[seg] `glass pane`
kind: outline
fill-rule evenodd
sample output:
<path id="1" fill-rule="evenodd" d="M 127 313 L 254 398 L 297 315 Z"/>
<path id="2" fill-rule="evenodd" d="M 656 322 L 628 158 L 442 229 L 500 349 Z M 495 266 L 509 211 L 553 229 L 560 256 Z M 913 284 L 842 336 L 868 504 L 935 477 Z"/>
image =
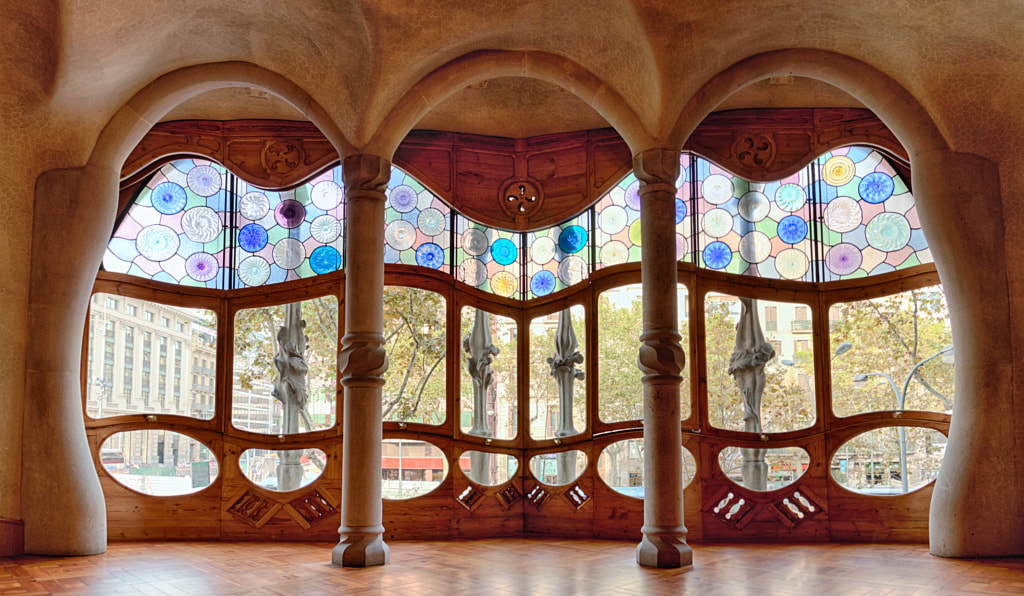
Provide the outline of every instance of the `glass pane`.
<path id="1" fill-rule="evenodd" d="M 478 484 L 489 486 L 498 486 L 513 478 L 518 468 L 518 460 L 514 456 L 496 453 L 475 451 L 465 451 L 459 459 L 460 468 L 467 478 Z"/>
<path id="2" fill-rule="evenodd" d="M 216 458 L 207 446 L 190 436 L 166 430 L 136 430 L 112 434 L 102 445 L 99 455 L 101 463 L 106 471 L 121 484 L 131 489 L 148 495 L 167 496 L 190 494 L 209 486 L 218 476 L 219 467 Z"/>
<path id="3" fill-rule="evenodd" d="M 527 298 L 543 296 L 581 282 L 589 277 L 590 270 L 591 222 L 589 210 L 576 217 L 553 227 L 526 234 L 526 242 L 529 249 L 529 258 L 527 262 L 528 287 L 529 291 Z"/>
<path id="4" fill-rule="evenodd" d="M 383 392 L 383 421 L 407 421 L 438 425 L 445 421 L 446 389 L 446 346 L 447 312 L 445 299 L 439 294 L 425 290 L 397 286 L 384 288 L 384 333 L 389 361 Z"/>
<path id="5" fill-rule="evenodd" d="M 533 439 L 543 439 L 572 436 L 586 429 L 585 340 L 585 315 L 583 306 L 576 305 L 567 310 L 533 319 L 530 325 L 530 434 Z"/>
<path id="6" fill-rule="evenodd" d="M 390 180 L 388 184 L 385 217 L 385 263 L 399 263 L 449 271 L 450 221 L 450 208 L 442 201 L 412 177 L 397 167 L 392 167 Z"/>
<path id="7" fill-rule="evenodd" d="M 538 454 L 530 459 L 530 472 L 538 481 L 550 485 L 566 485 L 575 481 L 585 470 L 587 463 L 586 454 L 581 451 L 572 450 L 563 452 Z"/>
<path id="8" fill-rule="evenodd" d="M 473 287 L 505 297 L 521 299 L 524 291 L 520 286 L 522 271 L 522 260 L 521 233 L 487 227 L 460 216 L 456 218 L 457 233 L 456 268 L 455 275 L 456 279 Z"/>
<path id="9" fill-rule="evenodd" d="M 384 499 L 409 499 L 426 494 L 437 488 L 447 475 L 448 471 L 447 457 L 443 450 L 429 442 L 401 439 L 384 439 L 382 449 L 382 494 Z"/>
<path id="10" fill-rule="evenodd" d="M 835 453 L 830 466 L 833 479 L 844 488 L 863 494 L 876 495 L 887 495 L 902 494 L 922 487 L 937 477 L 946 446 L 946 438 L 941 432 L 931 429 L 916 427 L 885 427 L 857 435 L 842 445 Z"/>
<path id="11" fill-rule="evenodd" d="M 811 309 L 806 305 L 755 300 L 709 293 L 705 298 L 705 319 L 709 417 L 712 425 L 723 429 L 752 432 L 783 432 L 801 429 L 812 425 L 815 419 L 813 340 Z"/>
<path id="12" fill-rule="evenodd" d="M 326 465 L 326 454 L 318 448 L 306 448 L 308 449 L 281 450 L 249 449 L 243 452 L 239 459 L 239 463 L 242 473 L 253 483 L 268 490 L 285 492 L 303 487 L 311 483 L 321 475 Z"/>
<path id="13" fill-rule="evenodd" d="M 462 311 L 461 328 L 463 359 L 460 388 L 461 416 L 460 425 L 463 432 L 472 435 L 502 439 L 514 438 L 517 433 L 517 326 L 513 319 L 466 306 Z"/>
<path id="14" fill-rule="evenodd" d="M 833 410 L 838 417 L 874 411 L 901 409 L 951 413 L 954 399 L 954 373 L 951 330 L 946 301 L 940 285 L 877 299 L 837 304 L 829 310 L 832 348 L 835 354 L 842 346 L 849 345 L 848 351 L 832 360 L 832 394 Z"/>
<path id="15" fill-rule="evenodd" d="M 602 451 L 597 463 L 598 474 L 609 487 L 622 494 L 642 499 L 644 495 L 644 450 L 642 437 L 620 441 L 610 444 Z M 684 488 L 690 484 L 696 475 L 697 467 L 693 455 L 686 447 L 682 447 L 682 472 Z"/>
<path id="16" fill-rule="evenodd" d="M 749 489 L 759 491 L 770 491 L 780 489 L 796 481 L 809 467 L 809 454 L 799 447 L 791 447 L 771 449 L 743 449 L 735 447 L 726 447 L 719 452 L 719 465 L 725 475 L 734 482 Z"/>
<path id="17" fill-rule="evenodd" d="M 86 414 L 94 419 L 131 414 L 170 414 L 210 420 L 214 415 L 217 321 L 213 311 L 170 306 L 117 295 L 95 294 L 90 305 L 86 371 Z"/>
<path id="18" fill-rule="evenodd" d="M 642 318 L 642 288 L 640 283 L 613 288 L 602 293 L 598 301 L 598 321 L 595 327 L 598 331 L 598 413 L 601 420 L 607 423 L 641 419 L 643 415 L 642 374 L 637 365 L 637 359 L 643 325 Z M 689 341 L 689 307 L 688 290 L 681 284 L 676 287 L 682 348 L 688 351 Z M 690 417 L 690 394 L 689 361 L 682 371 L 682 381 L 680 387 L 680 402 L 681 420 Z"/>
<path id="19" fill-rule="evenodd" d="M 240 310 L 235 316 L 234 367 L 232 406 L 232 423 L 237 428 L 263 434 L 288 434 L 325 429 L 334 425 L 337 393 L 337 370 L 338 302 L 335 296 L 325 296 L 291 304 Z"/>

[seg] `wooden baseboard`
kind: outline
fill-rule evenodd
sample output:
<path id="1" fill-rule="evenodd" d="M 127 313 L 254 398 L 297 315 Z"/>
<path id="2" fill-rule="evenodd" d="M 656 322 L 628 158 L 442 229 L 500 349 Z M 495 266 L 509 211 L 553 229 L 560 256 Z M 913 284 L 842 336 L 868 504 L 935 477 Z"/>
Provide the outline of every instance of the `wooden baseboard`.
<path id="1" fill-rule="evenodd" d="M 23 521 L 5 518 L 0 518 L 0 557 L 16 556 L 24 554 L 24 538 Z"/>

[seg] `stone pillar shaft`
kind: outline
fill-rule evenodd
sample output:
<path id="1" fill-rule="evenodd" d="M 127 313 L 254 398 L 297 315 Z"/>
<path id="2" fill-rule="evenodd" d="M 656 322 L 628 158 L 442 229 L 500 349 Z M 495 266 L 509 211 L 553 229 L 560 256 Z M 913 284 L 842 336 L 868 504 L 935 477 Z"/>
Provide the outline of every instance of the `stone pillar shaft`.
<path id="1" fill-rule="evenodd" d="M 343 165 L 347 215 L 345 303 L 345 332 L 339 357 L 339 369 L 344 390 L 342 491 L 340 541 L 332 553 L 332 564 L 359 567 L 386 564 L 389 557 L 389 549 L 383 540 L 381 478 L 383 372 L 387 370 L 387 356 L 383 344 L 384 217 L 386 184 L 390 177 L 390 162 L 376 156 L 358 155 L 345 158 Z"/>
<path id="2" fill-rule="evenodd" d="M 685 358 L 678 329 L 677 278 L 675 227 L 675 182 L 679 169 L 678 151 L 651 149 L 634 157 L 634 170 L 640 182 L 642 245 L 643 329 L 637 366 L 643 371 L 644 427 L 644 513 L 643 538 L 637 549 L 637 560 L 640 565 L 663 568 L 684 567 L 692 564 L 692 552 L 685 540 L 686 530 L 683 518 L 682 483 L 682 463 L 679 390 Z"/>

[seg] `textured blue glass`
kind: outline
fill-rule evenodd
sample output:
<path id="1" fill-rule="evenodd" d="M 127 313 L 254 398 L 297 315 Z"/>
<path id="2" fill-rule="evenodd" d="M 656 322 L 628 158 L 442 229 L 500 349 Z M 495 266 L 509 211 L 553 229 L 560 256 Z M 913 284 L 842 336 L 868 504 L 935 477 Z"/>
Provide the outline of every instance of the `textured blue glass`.
<path id="1" fill-rule="evenodd" d="M 437 243 L 423 243 L 416 251 L 416 261 L 418 265 L 429 268 L 436 269 L 440 269 L 444 262 L 444 251 Z"/>
<path id="2" fill-rule="evenodd" d="M 509 265 L 515 262 L 517 255 L 517 247 L 512 241 L 506 238 L 502 238 L 495 241 L 491 247 L 491 252 L 492 256 L 496 262 L 503 266 Z"/>
<path id="3" fill-rule="evenodd" d="M 552 292 L 556 284 L 556 279 L 554 274 L 550 271 L 546 270 L 542 270 L 533 276 L 530 283 L 530 288 L 533 294 L 538 297 L 546 295 Z"/>
<path id="4" fill-rule="evenodd" d="M 892 177 L 882 172 L 872 172 L 863 177 L 858 187 L 858 191 L 862 199 L 869 203 L 875 204 L 880 203 L 888 199 L 894 192 L 895 184 Z"/>
<path id="5" fill-rule="evenodd" d="M 677 198 L 675 201 L 675 223 L 680 224 L 684 219 L 686 217 L 687 209 L 686 203 L 682 200 Z"/>
<path id="6" fill-rule="evenodd" d="M 558 241 L 558 246 L 564 253 L 571 254 L 578 252 L 586 246 L 588 238 L 585 228 L 579 225 L 573 225 L 566 228 L 560 233 Z"/>
<path id="7" fill-rule="evenodd" d="M 339 252 L 332 246 L 318 246 L 310 255 L 309 260 L 311 269 L 317 274 L 323 274 L 337 271 L 341 265 L 341 257 Z"/>
<path id="8" fill-rule="evenodd" d="M 725 243 L 721 241 L 714 241 L 707 245 L 702 254 L 703 259 L 706 266 L 712 269 L 723 269 L 728 266 L 732 259 L 733 253 L 729 246 Z"/>
<path id="9" fill-rule="evenodd" d="M 178 184 L 171 182 L 164 182 L 155 187 L 151 194 L 151 202 L 153 207 L 161 214 L 170 215 L 180 212 L 185 206 L 187 199 L 185 190 Z"/>
<path id="10" fill-rule="evenodd" d="M 268 239 L 267 231 L 261 226 L 257 224 L 248 224 L 239 230 L 238 237 L 239 244 L 246 252 L 256 252 L 261 250 L 267 245 Z"/>
<path id="11" fill-rule="evenodd" d="M 807 222 L 801 217 L 796 215 L 789 215 L 780 220 L 777 227 L 778 235 L 783 241 L 789 244 L 795 244 L 800 242 L 806 238 L 808 230 Z"/>

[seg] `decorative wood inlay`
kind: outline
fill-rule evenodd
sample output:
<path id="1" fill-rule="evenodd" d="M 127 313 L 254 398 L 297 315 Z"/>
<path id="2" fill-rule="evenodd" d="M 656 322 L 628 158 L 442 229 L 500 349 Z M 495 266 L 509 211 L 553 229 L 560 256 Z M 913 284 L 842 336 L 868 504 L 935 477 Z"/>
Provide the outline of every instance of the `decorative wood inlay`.
<path id="1" fill-rule="evenodd" d="M 526 494 L 526 499 L 533 504 L 536 509 L 540 511 L 544 504 L 551 495 L 543 488 L 539 485 L 534 485 Z"/>
<path id="2" fill-rule="evenodd" d="M 507 510 L 517 501 L 523 496 L 513 483 L 510 483 L 507 487 L 495 494 L 495 496 L 499 502 L 503 510 Z"/>
<path id="3" fill-rule="evenodd" d="M 591 498 L 578 483 L 572 486 L 564 495 L 567 501 L 573 506 L 575 510 L 579 510 L 584 505 L 591 500 Z"/>
<path id="4" fill-rule="evenodd" d="M 275 513 L 282 508 L 282 504 L 271 501 L 261 494 L 251 489 L 247 489 L 227 507 L 227 511 L 242 521 L 258 529 L 266 524 Z"/>
<path id="5" fill-rule="evenodd" d="M 315 489 L 310 492 L 297 498 L 286 504 L 284 508 L 300 526 L 307 529 L 327 518 L 330 514 L 336 511 L 338 502 L 327 491 L 320 489 Z"/>
<path id="6" fill-rule="evenodd" d="M 473 511 L 480 503 L 484 494 L 472 486 L 468 486 L 465 490 L 456 497 L 456 500 L 469 511 Z"/>

